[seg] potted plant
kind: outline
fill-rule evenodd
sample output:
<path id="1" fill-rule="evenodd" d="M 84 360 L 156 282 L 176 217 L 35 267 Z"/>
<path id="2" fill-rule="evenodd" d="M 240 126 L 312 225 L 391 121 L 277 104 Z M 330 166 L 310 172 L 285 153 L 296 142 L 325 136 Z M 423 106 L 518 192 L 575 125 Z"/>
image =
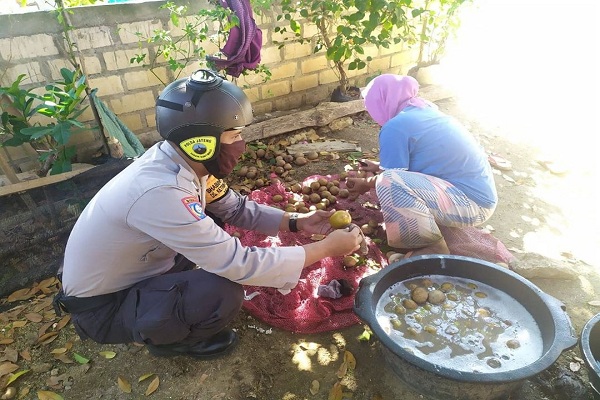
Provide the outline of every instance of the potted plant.
<path id="1" fill-rule="evenodd" d="M 20 86 L 27 75 L 22 74 L 9 86 L 0 88 L 0 95 L 3 99 L 0 117 L 0 135 L 5 136 L 5 140 L 0 142 L 0 146 L 18 146 L 28 143 L 38 152 L 41 165 L 37 175 L 43 176 L 50 170 L 51 175 L 71 171 L 71 161 L 76 153 L 76 147 L 67 145 L 70 138 L 75 132 L 80 132 L 87 128 L 76 119 L 86 109 L 80 105 L 85 98 L 86 80 L 84 75 L 63 67 L 60 72 L 63 79 L 45 86 L 45 92 L 41 95 L 35 93 L 33 89 L 24 89 Z"/>
<path id="2" fill-rule="evenodd" d="M 416 40 L 415 30 L 411 24 L 414 18 L 424 11 L 419 7 L 414 7 L 412 0 L 393 1 L 379 0 L 366 2 L 361 0 L 281 0 L 281 14 L 277 16 L 277 20 L 284 20 L 288 22 L 287 26 L 279 26 L 274 29 L 285 37 L 280 43 L 281 48 L 288 40 L 300 43 L 314 43 L 313 53 L 325 50 L 327 59 L 333 64 L 333 68 L 339 80 L 339 85 L 332 95 L 332 100 L 339 96 L 340 101 L 351 100 L 348 70 L 359 70 L 365 68 L 372 57 L 365 55 L 365 47 L 369 45 L 387 48 L 403 41 L 413 44 Z M 307 22 L 316 26 L 317 34 L 313 37 L 306 37 L 301 26 Z"/>

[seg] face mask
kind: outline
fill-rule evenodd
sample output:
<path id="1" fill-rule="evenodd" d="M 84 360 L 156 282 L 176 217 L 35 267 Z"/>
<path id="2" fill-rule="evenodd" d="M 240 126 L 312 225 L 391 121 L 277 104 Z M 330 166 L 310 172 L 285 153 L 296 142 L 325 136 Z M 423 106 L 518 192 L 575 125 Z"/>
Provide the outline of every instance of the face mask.
<path id="1" fill-rule="evenodd" d="M 246 143 L 243 139 L 230 144 L 221 143 L 218 156 L 214 159 L 204 163 L 204 165 L 209 173 L 217 178 L 221 179 L 224 178 L 231 173 L 237 164 L 240 157 L 245 152 Z"/>

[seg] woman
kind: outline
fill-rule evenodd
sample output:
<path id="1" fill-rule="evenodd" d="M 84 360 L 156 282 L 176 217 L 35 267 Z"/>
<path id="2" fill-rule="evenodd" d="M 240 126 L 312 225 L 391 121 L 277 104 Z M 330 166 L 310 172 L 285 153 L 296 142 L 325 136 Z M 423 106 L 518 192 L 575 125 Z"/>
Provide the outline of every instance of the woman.
<path id="1" fill-rule="evenodd" d="M 428 254 L 449 254 L 449 250 L 438 226 L 457 227 L 477 226 L 490 218 L 497 204 L 497 195 L 493 175 L 485 152 L 466 128 L 453 118 L 439 111 L 435 105 L 417 96 L 419 85 L 413 77 L 390 74 L 384 74 L 373 79 L 364 90 L 365 106 L 369 114 L 382 127 L 379 134 L 380 162 L 363 161 L 361 169 L 376 175 L 365 178 L 348 178 L 347 186 L 353 198 L 374 188 L 381 206 L 389 246 L 409 251 L 406 256 Z"/>

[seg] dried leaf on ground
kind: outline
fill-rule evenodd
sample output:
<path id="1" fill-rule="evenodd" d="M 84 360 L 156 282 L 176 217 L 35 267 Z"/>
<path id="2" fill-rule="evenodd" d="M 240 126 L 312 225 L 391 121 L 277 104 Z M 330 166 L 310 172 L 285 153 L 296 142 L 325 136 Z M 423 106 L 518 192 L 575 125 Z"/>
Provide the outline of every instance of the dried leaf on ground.
<path id="1" fill-rule="evenodd" d="M 145 396 L 148 396 L 155 392 L 158 389 L 160 381 L 158 376 L 156 376 L 149 385 L 145 393 Z"/>
<path id="2" fill-rule="evenodd" d="M 117 382 L 120 389 L 125 393 L 131 393 L 131 384 L 124 378 L 120 376 L 119 375 Z"/>
<path id="3" fill-rule="evenodd" d="M 115 357 L 116 356 L 116 352 L 110 351 L 102 351 L 98 354 L 107 359 L 111 359 Z"/>
<path id="4" fill-rule="evenodd" d="M 592 300 L 594 301 L 589 301 L 588 304 L 592 306 L 600 307 L 600 300 Z"/>
<path id="5" fill-rule="evenodd" d="M 43 316 L 41 314 L 37 313 L 28 313 L 26 314 L 25 315 L 25 319 L 26 317 L 29 321 L 37 323 L 42 321 L 43 320 Z"/>
<path id="6" fill-rule="evenodd" d="M 346 350 L 344 353 L 344 362 L 348 364 L 348 368 L 352 369 L 352 370 L 356 369 L 356 360 L 354 356 L 351 352 Z"/>
<path id="7" fill-rule="evenodd" d="M 43 336 L 46 332 L 54 323 L 51 321 L 52 322 L 47 322 L 40 326 L 40 327 L 38 330 L 38 337 L 39 337 Z"/>
<path id="8" fill-rule="evenodd" d="M 155 373 L 148 373 L 143 375 L 138 378 L 138 382 L 141 382 L 155 375 Z"/>
<path id="9" fill-rule="evenodd" d="M 27 361 L 31 361 L 32 359 L 29 349 L 25 349 L 19 353 L 22 358 Z"/>
<path id="10" fill-rule="evenodd" d="M 4 345 L 13 343 L 14 341 L 14 339 L 10 338 L 1 338 L 0 341 L 0 345 Z"/>
<path id="11" fill-rule="evenodd" d="M 27 320 L 22 320 L 18 321 L 14 321 L 12 324 L 13 328 L 20 328 L 25 326 L 28 322 Z"/>
<path id="12" fill-rule="evenodd" d="M 341 379 L 342 378 L 346 375 L 348 368 L 348 364 L 344 361 L 340 366 L 337 371 L 336 374 L 337 377 Z"/>
<path id="13" fill-rule="evenodd" d="M 26 300 L 32 298 L 38 290 L 36 287 L 35 289 L 29 288 L 24 288 L 16 291 L 10 294 L 7 298 L 8 302 L 13 302 L 17 301 Z"/>
<path id="14" fill-rule="evenodd" d="M 7 347 L 4 351 L 4 356 L 0 361 L 9 361 L 14 363 L 17 362 L 18 358 L 18 351 L 15 349 L 11 347 Z"/>
<path id="15" fill-rule="evenodd" d="M 342 385 L 338 382 L 336 382 L 332 388 L 329 393 L 328 400 L 342 400 L 343 396 L 343 390 Z"/>
<path id="16" fill-rule="evenodd" d="M 316 395 L 319 391 L 320 387 L 320 385 L 319 381 L 315 380 L 313 380 L 311 384 L 310 391 L 310 392 L 312 395 Z"/>
<path id="17" fill-rule="evenodd" d="M 19 367 L 18 365 L 11 362 L 5 362 L 1 364 L 0 365 L 0 376 L 3 376 L 13 372 L 17 370 Z"/>
<path id="18" fill-rule="evenodd" d="M 71 315 L 66 315 L 57 323 L 56 330 L 60 330 L 66 326 L 69 322 L 71 317 L 69 316 Z"/>
<path id="19" fill-rule="evenodd" d="M 50 343 L 56 339 L 59 332 L 49 332 L 43 335 L 38 338 L 38 343 L 45 345 Z"/>
<path id="20" fill-rule="evenodd" d="M 59 354 L 54 357 L 55 359 L 60 361 L 65 364 L 73 364 L 74 362 L 69 356 L 68 354 L 64 353 L 63 354 Z"/>
<path id="21" fill-rule="evenodd" d="M 60 395 L 54 392 L 50 391 L 38 391 L 37 394 L 39 400 L 64 400 L 64 398 Z"/>

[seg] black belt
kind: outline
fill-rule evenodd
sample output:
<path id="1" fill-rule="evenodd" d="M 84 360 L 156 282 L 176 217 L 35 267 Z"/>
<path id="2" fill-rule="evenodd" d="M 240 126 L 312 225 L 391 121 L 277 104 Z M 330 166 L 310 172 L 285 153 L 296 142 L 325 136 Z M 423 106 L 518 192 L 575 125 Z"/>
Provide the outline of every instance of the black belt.
<path id="1" fill-rule="evenodd" d="M 62 312 L 71 313 L 79 313 L 91 310 L 105 305 L 117 300 L 117 293 L 112 293 L 88 297 L 84 297 L 66 296 L 62 289 L 55 295 L 53 302 L 53 306 L 57 316 L 62 316 Z"/>

